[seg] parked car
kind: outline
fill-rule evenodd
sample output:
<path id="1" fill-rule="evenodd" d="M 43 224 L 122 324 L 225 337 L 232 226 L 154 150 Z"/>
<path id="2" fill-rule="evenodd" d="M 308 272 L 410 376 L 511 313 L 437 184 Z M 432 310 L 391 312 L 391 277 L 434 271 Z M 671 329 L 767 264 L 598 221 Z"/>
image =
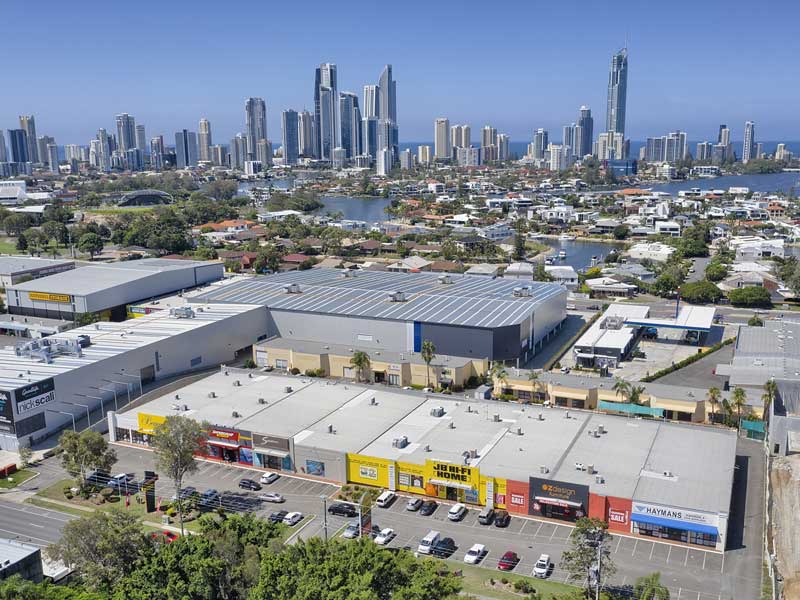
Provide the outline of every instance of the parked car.
<path id="1" fill-rule="evenodd" d="M 509 527 L 508 526 L 510 522 L 511 518 L 508 512 L 504 510 L 498 510 L 495 514 L 494 526 L 501 528 Z"/>
<path id="2" fill-rule="evenodd" d="M 464 504 L 458 503 L 450 508 L 448 512 L 448 519 L 452 521 L 461 521 L 468 514 L 468 510 Z"/>
<path id="3" fill-rule="evenodd" d="M 293 526 L 300 522 L 303 518 L 303 514 L 297 511 L 293 511 L 288 513 L 283 519 L 283 523 L 288 525 Z"/>
<path id="4" fill-rule="evenodd" d="M 197 493 L 197 489 L 192 486 L 188 486 L 180 489 L 177 493 L 172 496 L 172 501 L 181 500 L 181 501 L 185 500 L 189 498 Z"/>
<path id="5" fill-rule="evenodd" d="M 421 539 L 417 549 L 417 552 L 421 554 L 430 554 L 433 547 L 440 539 L 440 534 L 438 531 L 432 530 Z"/>
<path id="6" fill-rule="evenodd" d="M 335 515 L 349 517 L 353 517 L 357 516 L 358 512 L 354 505 L 338 502 L 333 504 L 328 507 L 328 513 Z"/>
<path id="7" fill-rule="evenodd" d="M 360 533 L 360 526 L 358 522 L 352 522 L 348 524 L 343 533 L 342 536 L 347 539 L 353 539 L 358 537 Z"/>
<path id="8" fill-rule="evenodd" d="M 496 514 L 494 509 L 490 507 L 485 507 L 480 513 L 478 517 L 478 522 L 483 525 L 491 525 L 494 520 Z"/>
<path id="9" fill-rule="evenodd" d="M 262 486 L 257 482 L 251 479 L 246 478 L 239 481 L 238 488 L 245 489 L 254 491 L 258 491 L 262 489 Z"/>
<path id="10" fill-rule="evenodd" d="M 383 528 L 377 535 L 374 540 L 376 544 L 381 545 L 385 545 L 389 543 L 396 535 L 395 531 L 391 528 Z"/>
<path id="11" fill-rule="evenodd" d="M 435 512 L 438 507 L 438 503 L 432 500 L 428 500 L 423 502 L 419 511 L 420 514 L 424 516 L 430 516 Z"/>
<path id="12" fill-rule="evenodd" d="M 514 569 L 520 560 L 519 556 L 514 552 L 512 551 L 508 551 L 503 554 L 498 563 L 498 569 L 505 571 L 510 571 Z"/>
<path id="13" fill-rule="evenodd" d="M 114 476 L 109 479 L 107 485 L 110 487 L 117 489 L 123 489 L 127 487 L 133 487 L 129 485 L 135 481 L 135 477 L 131 474 L 121 473 Z"/>
<path id="14" fill-rule="evenodd" d="M 214 489 L 209 489 L 202 493 L 199 500 L 199 506 L 206 507 L 218 504 L 220 499 L 220 495 L 218 491 Z"/>
<path id="15" fill-rule="evenodd" d="M 448 537 L 441 538 L 441 539 L 431 547 L 431 553 L 432 555 L 439 558 L 448 558 L 456 551 L 457 547 L 453 539 Z"/>
<path id="16" fill-rule="evenodd" d="M 468 564 L 477 564 L 482 559 L 486 552 L 486 547 L 482 544 L 478 544 L 476 543 L 467 551 L 464 557 L 464 562 Z"/>
<path id="17" fill-rule="evenodd" d="M 387 508 L 395 501 L 396 497 L 395 493 L 387 490 L 381 493 L 376 500 L 376 506 L 383 508 Z"/>
<path id="18" fill-rule="evenodd" d="M 108 483 L 111 478 L 109 473 L 105 471 L 97 470 L 89 474 L 86 478 L 86 483 L 92 485 L 100 487 L 104 487 L 108 485 Z"/>
<path id="19" fill-rule="evenodd" d="M 151 538 L 154 540 L 160 541 L 164 543 L 171 543 L 177 540 L 179 536 L 175 533 L 170 531 L 165 531 L 155 531 L 151 533 Z"/>
<path id="20" fill-rule="evenodd" d="M 551 566 L 550 556 L 547 554 L 542 554 L 537 561 L 534 566 L 533 571 L 533 575 L 538 578 L 546 578 L 549 574 Z"/>
<path id="21" fill-rule="evenodd" d="M 285 502 L 285 498 L 281 494 L 273 492 L 269 492 L 259 495 L 259 499 L 265 502 L 276 503 L 281 503 Z"/>
<path id="22" fill-rule="evenodd" d="M 270 522 L 277 523 L 282 523 L 284 519 L 289 513 L 283 510 L 282 511 L 278 511 L 271 513 L 268 519 Z"/>
<path id="23" fill-rule="evenodd" d="M 260 484 L 269 484 L 273 483 L 279 479 L 280 479 L 280 475 L 271 471 L 270 473 L 264 473 L 260 478 Z"/>
<path id="24" fill-rule="evenodd" d="M 412 498 L 408 500 L 406 506 L 406 510 L 412 512 L 420 510 L 420 509 L 423 504 L 423 500 L 420 498 Z"/>

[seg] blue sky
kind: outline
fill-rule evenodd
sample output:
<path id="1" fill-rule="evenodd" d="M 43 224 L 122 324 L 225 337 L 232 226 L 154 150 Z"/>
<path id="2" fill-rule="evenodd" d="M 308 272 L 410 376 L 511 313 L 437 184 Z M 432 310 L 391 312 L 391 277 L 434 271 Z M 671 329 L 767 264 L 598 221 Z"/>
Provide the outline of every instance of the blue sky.
<path id="1" fill-rule="evenodd" d="M 38 133 L 54 135 L 58 143 L 87 143 L 99 126 L 114 130 L 114 114 L 127 111 L 147 126 L 147 135 L 164 134 L 171 143 L 180 127 L 196 130 L 199 117 L 210 119 L 215 143 L 225 143 L 244 126 L 244 98 L 259 95 L 267 101 L 270 139 L 280 141 L 280 110 L 313 108 L 313 68 L 322 61 L 338 64 L 340 89 L 362 93 L 363 84 L 375 83 L 384 63 L 392 63 L 398 90 L 398 113 L 401 141 L 431 140 L 434 117 L 472 124 L 474 142 L 478 129 L 488 123 L 511 135 L 512 141 L 529 140 L 533 129 L 546 126 L 558 140 L 561 126 L 575 119 L 581 103 L 592 107 L 597 133 L 605 121 L 605 96 L 610 56 L 629 36 L 630 46 L 627 132 L 635 140 L 681 128 L 694 140 L 714 138 L 719 123 L 726 122 L 740 140 L 745 119 L 756 120 L 758 140 L 800 140 L 800 68 L 796 62 L 800 51 L 800 2 L 787 0 L 604 1 L 588 0 L 489 2 L 482 1 L 326 2 L 140 0 L 133 2 L 43 0 L 39 2 L 8 0 L 3 3 L 3 46 L 8 52 L 0 101 L 0 129 L 17 127 L 17 114 L 35 113 Z"/>

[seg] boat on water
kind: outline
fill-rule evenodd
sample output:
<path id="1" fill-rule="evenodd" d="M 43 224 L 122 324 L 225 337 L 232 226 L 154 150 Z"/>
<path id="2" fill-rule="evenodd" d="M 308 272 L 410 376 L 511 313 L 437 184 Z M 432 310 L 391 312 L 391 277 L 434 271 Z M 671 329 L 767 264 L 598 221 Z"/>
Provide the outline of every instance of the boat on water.
<path id="1" fill-rule="evenodd" d="M 531 240 L 544 238 L 544 235 L 540 233 L 536 232 L 532 232 L 527 234 L 527 238 Z"/>
<path id="2" fill-rule="evenodd" d="M 576 238 L 576 236 L 565 233 L 562 233 L 558 238 L 559 241 L 574 241 Z"/>
<path id="3" fill-rule="evenodd" d="M 564 259 L 567 257 L 567 254 L 565 250 L 560 250 L 558 254 L 558 258 L 563 260 Z"/>
<path id="4" fill-rule="evenodd" d="M 553 259 L 549 257 L 545 259 L 545 265 L 552 265 L 553 263 Z"/>

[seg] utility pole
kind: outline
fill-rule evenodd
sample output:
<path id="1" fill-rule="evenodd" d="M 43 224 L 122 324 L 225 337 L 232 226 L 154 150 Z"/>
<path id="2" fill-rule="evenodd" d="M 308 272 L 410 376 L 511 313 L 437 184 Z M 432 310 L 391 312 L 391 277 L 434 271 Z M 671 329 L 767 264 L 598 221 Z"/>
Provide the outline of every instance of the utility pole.
<path id="1" fill-rule="evenodd" d="M 327 496 L 321 495 L 320 497 L 323 503 L 323 520 L 324 540 L 327 544 L 328 540 L 328 534 L 327 511 Z"/>

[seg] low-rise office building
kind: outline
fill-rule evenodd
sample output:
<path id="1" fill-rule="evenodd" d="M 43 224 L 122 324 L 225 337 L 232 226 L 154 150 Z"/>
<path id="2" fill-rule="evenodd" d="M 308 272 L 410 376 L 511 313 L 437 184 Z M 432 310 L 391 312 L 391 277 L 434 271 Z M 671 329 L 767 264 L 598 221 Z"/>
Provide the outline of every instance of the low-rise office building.
<path id="1" fill-rule="evenodd" d="M 98 314 L 103 318 L 118 321 L 124 320 L 127 315 L 126 305 L 136 302 L 194 288 L 223 278 L 224 267 L 223 263 L 162 259 L 142 259 L 140 260 L 91 265 L 27 282 L 13 285 L 7 288 L 7 305 L 10 313 L 32 316 L 73 320 L 79 315 L 89 313 Z"/>
<path id="2" fill-rule="evenodd" d="M 210 423 L 207 435 L 208 456 L 212 459 L 310 476 L 341 483 L 348 482 L 476 505 L 504 508 L 515 514 L 574 522 L 584 515 L 606 520 L 613 531 L 681 542 L 722 551 L 725 547 L 736 450 L 736 431 L 560 408 L 478 400 L 469 397 L 435 396 L 387 388 L 224 368 L 216 374 L 126 412 L 108 415 L 114 442 L 146 445 L 155 425 L 174 414 Z M 698 456 L 714 456 L 714 468 L 709 468 Z"/>
<path id="3" fill-rule="evenodd" d="M 41 550 L 36 546 L 5 538 L 0 538 L 0 580 L 4 580 L 16 575 L 26 580 L 36 583 L 42 582 L 44 577 Z"/>

